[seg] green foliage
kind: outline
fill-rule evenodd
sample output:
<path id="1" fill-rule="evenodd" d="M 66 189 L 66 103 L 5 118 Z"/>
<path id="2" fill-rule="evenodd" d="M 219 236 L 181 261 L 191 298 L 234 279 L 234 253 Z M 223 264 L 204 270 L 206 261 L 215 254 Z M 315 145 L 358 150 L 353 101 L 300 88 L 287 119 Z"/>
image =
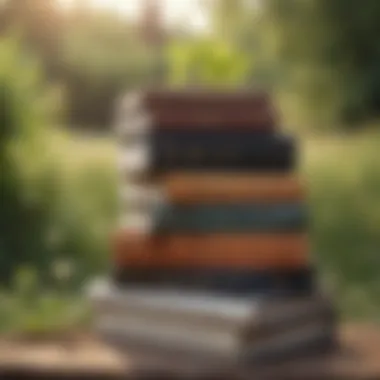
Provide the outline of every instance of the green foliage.
<path id="1" fill-rule="evenodd" d="M 201 39 L 188 42 L 181 42 L 173 45 L 168 49 L 169 69 L 169 82 L 173 85 L 183 85 L 213 87 L 232 87 L 244 85 L 246 81 L 247 71 L 251 63 L 247 55 L 243 52 L 236 49 L 230 44 L 222 40 L 206 39 Z"/>
<path id="2" fill-rule="evenodd" d="M 302 174 L 307 181 L 310 194 L 311 235 L 314 255 L 325 277 L 337 293 L 336 297 L 345 315 L 351 317 L 370 317 L 378 320 L 380 316 L 380 258 L 378 252 L 380 237 L 378 231 L 380 211 L 380 182 L 379 178 L 380 162 L 378 151 L 380 144 L 379 135 L 362 137 L 358 136 L 349 138 L 314 139 L 307 141 L 304 147 L 304 163 L 302 167 Z"/>
<path id="3" fill-rule="evenodd" d="M 380 3 L 375 0 L 369 0 L 362 4 L 352 0 L 312 0 L 306 1 L 292 0 L 288 1 L 271 0 L 263 2 L 264 37 L 270 49 L 271 57 L 277 71 L 282 73 L 280 82 L 276 84 L 278 88 L 295 95 L 294 102 L 298 103 L 298 112 L 304 113 L 304 119 L 315 127 L 321 128 L 321 123 L 334 126 L 351 124 L 355 125 L 379 116 L 380 106 L 380 72 L 379 68 L 380 54 L 379 46 L 380 26 Z"/>
<path id="4" fill-rule="evenodd" d="M 19 42 L 23 44 L 23 48 L 31 51 L 39 57 L 46 73 L 48 73 L 49 78 L 52 79 L 58 74 L 59 58 L 62 48 L 63 22 L 63 15 L 60 11 L 60 8 L 57 0 L 6 0 L 0 7 L 0 34 L 4 35 L 15 29 L 19 30 L 22 39 Z"/>
<path id="5" fill-rule="evenodd" d="M 59 197 L 54 210 L 54 222 L 51 226 L 51 237 L 61 255 L 72 263 L 75 270 L 72 281 L 74 288 L 95 273 L 103 272 L 109 266 L 109 242 L 108 238 L 117 216 L 117 186 L 116 153 L 111 143 L 109 147 L 95 138 L 76 138 L 70 135 L 56 132 L 51 141 L 59 157 L 60 167 Z"/>
<path id="6" fill-rule="evenodd" d="M 39 261 L 42 268 L 50 250 L 46 241 L 45 231 L 51 217 L 51 204 L 54 200 L 55 189 L 54 156 L 46 139 L 46 131 L 49 125 L 55 125 L 54 112 L 57 104 L 49 91 L 45 90 L 37 62 L 20 52 L 18 43 L 13 40 L 7 39 L 0 42 L 0 82 L 3 110 L 1 114 L 0 149 L 0 158 L 1 172 L 0 181 L 2 196 L 0 217 L 1 275 L 8 279 L 17 265 Z M 38 253 L 38 258 L 33 256 Z"/>
<path id="7" fill-rule="evenodd" d="M 168 82 L 173 85 L 201 86 L 219 88 L 249 87 L 252 81 L 252 76 L 257 68 L 257 50 L 251 34 L 253 26 L 251 9 L 241 0 L 221 0 L 214 2 L 206 3 L 205 11 L 209 11 L 212 30 L 211 35 L 177 40 L 168 46 L 167 52 L 168 68 Z"/>
<path id="8" fill-rule="evenodd" d="M 6 35 L 16 29 L 21 37 L 20 42 L 24 50 L 28 50 L 38 57 L 46 75 L 50 82 L 56 82 L 65 86 L 67 97 L 67 116 L 71 125 L 81 127 L 85 126 L 103 128 L 108 127 L 112 118 L 113 102 L 119 94 L 129 88 L 155 84 L 162 80 L 162 62 L 159 54 L 142 43 L 141 37 L 128 19 L 121 17 L 115 12 L 100 11 L 82 1 L 74 3 L 72 8 L 64 12 L 56 0 L 8 0 L 7 4 L 0 9 L 0 35 Z"/>
<path id="9" fill-rule="evenodd" d="M 320 276 L 336 290 L 336 301 L 346 317 L 350 318 L 357 317 L 375 319 L 380 317 L 379 273 L 380 269 L 377 248 L 380 244 L 378 230 L 380 210 L 380 184 L 377 173 L 380 169 L 380 160 L 377 152 L 380 142 L 379 136 L 369 136 L 345 138 L 339 137 L 316 138 L 301 140 L 302 148 L 300 174 L 308 185 L 311 226 L 312 252 L 320 270 Z M 80 268 L 76 264 L 78 259 L 87 267 L 96 264 L 97 269 L 108 265 L 107 238 L 106 229 L 96 228 L 99 223 L 111 227 L 117 211 L 116 200 L 115 146 L 108 139 L 102 138 L 83 141 L 73 136 L 59 136 L 54 144 L 60 153 L 62 165 L 61 177 L 65 187 L 67 213 L 76 215 L 68 224 L 74 223 L 72 229 L 79 230 L 78 235 L 85 236 L 85 242 L 80 248 L 78 243 L 74 244 L 76 253 L 69 257 L 75 268 Z M 98 177 L 91 175 L 92 170 L 98 170 Z"/>
<path id="10" fill-rule="evenodd" d="M 210 3 L 208 8 L 211 14 L 212 28 L 212 36 L 232 43 L 252 58 L 247 73 L 248 83 L 262 85 L 273 90 L 282 106 L 286 120 L 306 130 L 330 130 L 345 129 L 362 126 L 379 118 L 380 110 L 380 51 L 379 46 L 380 26 L 380 3 L 376 0 L 369 0 L 359 4 L 356 0 L 288 0 L 249 1 L 239 0 L 217 0 Z"/>
<path id="11" fill-rule="evenodd" d="M 211 15 L 210 20 L 212 24 L 213 30 L 217 36 L 219 36 L 226 40 L 240 44 L 242 36 L 244 33 L 243 29 L 245 28 L 245 21 L 247 21 L 247 16 L 249 8 L 246 1 L 242 0 L 218 0 L 210 3 L 210 11 Z"/>
<path id="12" fill-rule="evenodd" d="M 4 333 L 10 335 L 37 337 L 52 335 L 62 334 L 70 332 L 85 324 L 89 319 L 89 308 L 85 301 L 78 296 L 74 297 L 69 293 L 65 292 L 65 288 L 61 288 L 60 291 L 46 291 L 39 282 L 36 272 L 28 268 L 21 268 L 15 277 L 13 283 L 12 291 L 0 292 L 0 301 L 2 305 L 0 309 L 0 333 Z"/>
<path id="13" fill-rule="evenodd" d="M 57 285 L 53 271 L 55 264 L 63 259 L 70 261 L 75 269 L 71 282 L 72 289 L 83 282 L 88 276 L 105 269 L 107 260 L 107 235 L 115 215 L 116 204 L 115 199 L 116 174 L 101 161 L 102 156 L 80 162 L 83 155 L 86 159 L 84 146 L 80 149 L 70 149 L 67 136 L 57 131 L 57 111 L 60 104 L 53 98 L 54 93 L 47 91 L 36 62 L 21 52 L 16 41 L 2 39 L 0 47 L 0 81 L 3 110 L 1 114 L 0 147 L 0 161 L 1 167 L 0 178 L 1 192 L 0 215 L 0 277 L 2 281 L 9 281 L 21 266 L 29 266 L 35 269 L 44 284 Z"/>
<path id="14" fill-rule="evenodd" d="M 160 79 L 160 56 L 143 44 L 140 37 L 128 21 L 111 12 L 99 11 L 83 6 L 68 16 L 61 54 L 62 66 L 62 76 L 68 89 L 70 120 L 71 124 L 98 126 L 109 126 L 112 116 L 114 101 L 121 93 L 130 88 L 156 84 Z"/>
<path id="15" fill-rule="evenodd" d="M 216 0 L 209 3 L 205 10 L 210 16 L 211 34 L 212 38 L 225 41 L 247 57 L 249 64 L 246 68 L 245 79 L 245 86 L 252 87 L 263 86 L 269 90 L 276 85 L 281 74 L 278 68 L 277 62 L 274 63 L 268 51 L 268 39 L 266 23 L 262 13 L 262 6 L 260 1 L 240 0 Z"/>
<path id="16" fill-rule="evenodd" d="M 87 79 L 99 84 L 107 83 L 121 86 L 134 86 L 142 84 L 152 78 L 146 78 L 153 72 L 154 60 L 154 55 L 151 49 L 141 43 L 138 35 L 129 23 L 114 13 L 87 8 L 78 14 L 74 13 L 68 18 L 67 29 L 64 37 L 63 58 L 64 63 L 76 71 L 80 72 L 83 79 Z"/>

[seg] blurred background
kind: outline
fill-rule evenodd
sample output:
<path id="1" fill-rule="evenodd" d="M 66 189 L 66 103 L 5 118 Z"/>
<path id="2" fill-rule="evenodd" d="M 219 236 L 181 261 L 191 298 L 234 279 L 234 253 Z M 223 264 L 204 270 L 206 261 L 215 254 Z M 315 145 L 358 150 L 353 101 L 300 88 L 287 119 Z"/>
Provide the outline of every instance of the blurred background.
<path id="1" fill-rule="evenodd" d="M 88 279 L 106 272 L 109 266 L 108 237 L 117 217 L 116 143 L 112 132 L 112 117 L 116 98 L 124 91 L 160 85 L 201 86 L 223 89 L 263 87 L 270 90 L 281 113 L 282 129 L 298 135 L 301 151 L 300 174 L 308 186 L 312 228 L 313 256 L 321 271 L 321 279 L 335 290 L 342 316 L 348 319 L 380 321 L 380 2 L 376 0 L 261 0 L 0 0 L 0 189 L 0 333 L 53 333 L 84 328 L 91 315 L 80 291 Z"/>

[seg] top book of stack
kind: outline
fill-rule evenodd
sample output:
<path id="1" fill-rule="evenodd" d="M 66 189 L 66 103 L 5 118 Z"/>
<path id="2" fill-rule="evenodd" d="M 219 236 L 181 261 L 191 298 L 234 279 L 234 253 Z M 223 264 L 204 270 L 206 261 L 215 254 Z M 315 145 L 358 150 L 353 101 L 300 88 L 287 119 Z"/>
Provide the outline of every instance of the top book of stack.
<path id="1" fill-rule="evenodd" d="M 143 111 L 148 114 L 151 120 L 151 126 L 155 129 L 163 130 L 192 129 L 200 130 L 229 129 L 267 132 L 274 132 L 276 124 L 276 115 L 269 96 L 263 92 L 224 92 L 184 91 L 153 90 L 137 94 L 129 95 L 122 104 L 122 109 L 125 104 L 129 112 L 135 113 Z"/>

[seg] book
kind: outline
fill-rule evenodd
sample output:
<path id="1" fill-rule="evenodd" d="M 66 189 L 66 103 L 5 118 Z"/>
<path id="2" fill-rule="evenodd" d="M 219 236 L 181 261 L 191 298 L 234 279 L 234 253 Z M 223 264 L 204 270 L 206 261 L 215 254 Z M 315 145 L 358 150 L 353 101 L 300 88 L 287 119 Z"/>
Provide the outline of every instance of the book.
<path id="1" fill-rule="evenodd" d="M 115 267 L 112 276 L 113 280 L 118 287 L 143 285 L 150 286 L 171 287 L 177 289 L 190 289 L 225 294 L 252 295 L 258 295 L 262 294 L 267 295 L 281 296 L 292 295 L 306 295 L 313 294 L 316 288 L 314 271 L 311 266 L 307 266 L 294 269 L 286 270 L 267 269 L 261 270 L 241 268 L 211 268 L 201 269 L 160 267 L 160 268 L 148 266 L 139 268 L 126 266 Z"/>
<path id="2" fill-rule="evenodd" d="M 189 129 L 194 130 L 233 129 L 263 131 L 275 131 L 277 116 L 268 94 L 259 91 L 239 92 L 232 93 L 196 91 L 151 90 L 146 92 L 127 94 L 120 100 L 117 110 L 118 120 L 140 120 L 142 114 L 149 115 L 153 128 L 161 130 L 168 130 Z"/>
<path id="3" fill-rule="evenodd" d="M 232 204 L 244 202 L 274 203 L 279 202 L 303 202 L 305 198 L 305 190 L 299 179 L 295 176 L 291 174 L 274 173 L 274 174 L 247 174 L 228 171 L 224 173 L 207 172 L 195 173 L 189 173 L 175 172 L 164 175 L 155 184 L 161 188 L 167 199 L 170 199 L 172 204 L 185 205 L 216 204 Z"/>
<path id="4" fill-rule="evenodd" d="M 240 203 L 236 204 L 222 204 L 180 205 L 166 204 L 159 209 L 156 222 L 156 230 L 162 233 L 230 233 L 257 232 L 300 231 L 304 230 L 307 225 L 307 211 L 305 205 L 300 203 L 265 204 L 255 203 Z"/>
<path id="5" fill-rule="evenodd" d="M 286 172 L 294 169 L 296 156 L 296 151 L 294 141 L 291 137 L 287 136 L 245 133 L 233 131 L 218 131 L 218 133 L 198 132 L 154 131 L 151 138 L 151 168 L 153 172 L 165 173 L 175 171 L 235 171 Z"/>
<path id="6" fill-rule="evenodd" d="M 309 249 L 307 236 L 303 233 L 296 233 L 288 234 L 282 233 L 242 234 L 192 234 L 152 235 L 148 236 L 131 233 L 127 230 L 120 230 L 113 238 L 114 263 L 121 266 L 142 267 L 149 265 L 153 267 L 202 268 L 220 267 L 265 269 L 274 268 L 297 268 L 305 266 L 309 261 L 308 253 Z"/>

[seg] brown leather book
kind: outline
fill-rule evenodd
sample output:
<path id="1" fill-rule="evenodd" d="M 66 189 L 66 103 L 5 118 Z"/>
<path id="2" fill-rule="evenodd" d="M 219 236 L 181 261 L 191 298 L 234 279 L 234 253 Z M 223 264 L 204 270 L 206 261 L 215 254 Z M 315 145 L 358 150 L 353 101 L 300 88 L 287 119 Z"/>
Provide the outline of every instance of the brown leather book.
<path id="1" fill-rule="evenodd" d="M 127 231 L 119 231 L 114 238 L 114 258 L 115 264 L 121 266 L 144 267 L 150 266 L 155 267 L 182 267 L 204 268 L 215 267 L 219 268 L 226 267 L 263 269 L 282 268 L 298 268 L 309 264 L 308 237 L 304 234 L 222 234 L 200 235 L 180 235 L 144 236 L 136 234 L 132 234 Z"/>
<path id="2" fill-rule="evenodd" d="M 231 129 L 235 128 L 251 130 L 266 131 L 274 131 L 276 123 L 276 117 L 274 109 L 269 97 L 266 93 L 253 91 L 247 92 L 209 92 L 194 90 L 179 91 L 167 90 L 153 90 L 139 94 L 130 94 L 131 97 L 137 97 L 138 101 L 134 101 L 137 110 L 142 108 L 148 112 L 153 122 L 154 127 L 160 129 L 178 129 L 182 128 L 201 129 Z"/>
<path id="3" fill-rule="evenodd" d="M 232 173 L 223 174 L 211 173 L 202 173 L 188 174 L 175 173 L 162 177 L 159 182 L 160 185 L 170 202 L 177 204 L 191 204 L 240 203 L 248 202 L 267 203 L 271 203 L 282 202 L 282 203 L 303 201 L 305 197 L 305 191 L 299 179 L 293 175 L 281 174 L 268 175 L 246 174 Z"/>

